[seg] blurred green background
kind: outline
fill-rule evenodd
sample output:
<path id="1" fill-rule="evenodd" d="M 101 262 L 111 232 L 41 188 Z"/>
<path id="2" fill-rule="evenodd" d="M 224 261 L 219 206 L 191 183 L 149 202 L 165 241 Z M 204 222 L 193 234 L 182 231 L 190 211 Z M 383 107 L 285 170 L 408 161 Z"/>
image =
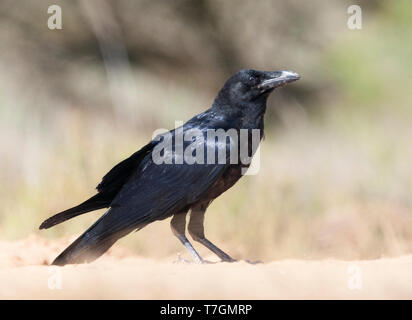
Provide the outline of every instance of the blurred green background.
<path id="1" fill-rule="evenodd" d="M 300 81 L 275 92 L 268 102 L 266 138 L 261 149 L 261 168 L 258 176 L 247 176 L 210 206 L 206 218 L 206 231 L 209 238 L 237 258 L 272 260 L 283 258 L 372 258 L 410 253 L 412 249 L 412 110 L 411 106 L 412 78 L 412 2 L 407 0 L 387 1 L 248 1 L 244 0 L 108 1 L 52 1 L 62 7 L 63 30 L 48 30 L 47 25 L 49 1 L 0 0 L 0 13 L 0 239 L 19 239 L 34 233 L 52 239 L 79 234 L 103 212 L 88 213 L 44 232 L 36 230 L 44 218 L 87 199 L 106 171 L 146 143 L 157 128 L 173 128 L 175 120 L 186 120 L 209 107 L 226 78 L 239 69 L 292 70 L 303 76 Z M 176 238 L 171 235 L 168 222 L 158 222 L 121 240 L 121 244 L 137 254 L 154 257 L 168 257 L 184 251 Z M 347 7 L 356 3 L 362 7 L 362 30 L 349 30 Z"/>

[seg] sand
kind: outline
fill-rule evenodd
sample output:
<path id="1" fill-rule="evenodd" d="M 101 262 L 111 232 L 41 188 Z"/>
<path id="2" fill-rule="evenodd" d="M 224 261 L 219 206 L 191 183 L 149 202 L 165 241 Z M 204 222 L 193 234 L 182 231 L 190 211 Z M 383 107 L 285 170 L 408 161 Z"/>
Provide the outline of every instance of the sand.
<path id="1" fill-rule="evenodd" d="M 11 242 L 0 242 L 0 299 L 7 299 L 307 299 L 412 299 L 412 255 L 367 261 L 311 260 L 285 260 L 262 263 L 253 265 L 243 261 L 234 263 L 213 263 L 201 265 L 174 262 L 176 257 L 160 260 L 155 260 L 133 255 L 118 247 L 111 250 L 103 257 L 91 264 L 56 267 L 48 265 L 57 254 L 61 250 L 68 244 L 70 240 L 52 241 L 33 236 L 23 240 Z M 206 258 L 212 260 L 212 256 Z"/>

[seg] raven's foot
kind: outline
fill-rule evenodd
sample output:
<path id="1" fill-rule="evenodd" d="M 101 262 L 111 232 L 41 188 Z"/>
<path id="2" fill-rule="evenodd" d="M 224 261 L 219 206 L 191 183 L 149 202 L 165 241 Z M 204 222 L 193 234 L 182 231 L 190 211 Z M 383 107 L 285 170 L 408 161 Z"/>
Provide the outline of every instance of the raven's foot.
<path id="1" fill-rule="evenodd" d="M 234 259 L 227 255 L 225 255 L 227 256 L 223 258 L 222 256 L 221 258 L 222 260 L 220 261 L 225 262 L 231 263 L 235 262 L 238 262 L 238 260 Z"/>
<path id="2" fill-rule="evenodd" d="M 224 258 L 220 258 L 222 259 L 221 262 L 227 262 L 231 263 L 238 262 L 245 262 L 249 264 L 255 265 L 256 264 L 263 264 L 263 261 L 259 260 L 255 261 L 247 260 L 238 260 L 234 259 L 229 256 L 228 256 Z"/>
<path id="3" fill-rule="evenodd" d="M 193 264 L 193 262 L 189 260 L 182 258 L 180 253 L 177 254 L 177 259 L 172 261 L 175 264 Z"/>
<path id="4" fill-rule="evenodd" d="M 181 257 L 180 253 L 178 253 L 177 258 L 177 259 L 172 262 L 175 264 L 211 264 L 215 264 L 220 262 L 216 262 L 202 259 L 200 261 L 196 260 L 192 261 L 193 260 L 188 260 Z M 230 262 L 234 262 L 236 260 L 234 260 Z"/>
<path id="5" fill-rule="evenodd" d="M 259 260 L 253 261 L 248 260 L 244 260 L 246 263 L 255 265 L 256 264 L 263 264 L 263 261 Z"/>
<path id="6" fill-rule="evenodd" d="M 203 264 L 208 262 L 200 258 L 201 259 L 196 259 L 193 261 L 194 260 L 189 260 L 182 258 L 180 253 L 177 254 L 177 259 L 172 262 L 175 264 Z"/>

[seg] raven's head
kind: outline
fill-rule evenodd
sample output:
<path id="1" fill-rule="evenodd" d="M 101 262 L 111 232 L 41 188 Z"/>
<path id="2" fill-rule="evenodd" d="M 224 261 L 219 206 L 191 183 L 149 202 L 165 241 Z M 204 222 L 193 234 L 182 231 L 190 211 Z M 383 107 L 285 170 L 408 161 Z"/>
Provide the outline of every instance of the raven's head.
<path id="1" fill-rule="evenodd" d="M 233 105 L 238 104 L 249 103 L 254 101 L 263 99 L 265 101 L 268 96 L 275 88 L 283 86 L 301 78 L 298 74 L 291 71 L 261 71 L 246 69 L 238 72 L 228 79 L 216 98 L 215 103 L 221 103 Z"/>

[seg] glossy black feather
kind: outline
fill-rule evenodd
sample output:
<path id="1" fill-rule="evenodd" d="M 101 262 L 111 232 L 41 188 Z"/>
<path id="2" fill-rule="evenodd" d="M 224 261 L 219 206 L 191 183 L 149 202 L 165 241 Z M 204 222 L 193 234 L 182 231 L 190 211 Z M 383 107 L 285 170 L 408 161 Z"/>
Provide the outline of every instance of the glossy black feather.
<path id="1" fill-rule="evenodd" d="M 263 119 L 266 108 L 266 99 L 275 87 L 299 79 L 298 75 L 291 72 L 267 72 L 251 70 L 243 70 L 230 77 L 215 99 L 211 108 L 189 120 L 183 127 L 174 129 L 152 141 L 108 172 L 97 187 L 98 194 L 78 206 L 65 211 L 45 221 L 41 226 L 49 227 L 82 213 L 104 207 L 111 208 L 83 234 L 56 258 L 53 264 L 59 265 L 88 262 L 97 258 L 107 250 L 120 238 L 135 230 L 141 229 L 148 224 L 187 211 L 192 208 L 207 207 L 209 203 L 236 183 L 242 175 L 242 169 L 249 164 L 230 163 L 229 158 L 231 144 L 243 142 L 230 140 L 215 145 L 206 139 L 207 130 L 211 129 L 236 130 L 247 129 L 249 140 L 252 129 L 257 129 L 263 138 Z M 187 132 L 192 129 L 198 129 L 205 138 L 203 142 L 206 151 L 211 144 L 217 154 L 220 149 L 226 151 L 225 163 L 213 163 L 177 164 L 182 155 L 176 152 L 176 137 L 180 131 Z M 172 155 L 172 164 L 160 164 L 155 162 L 156 148 L 162 142 L 170 142 L 171 147 L 164 152 Z M 253 155 L 254 151 L 248 144 L 248 153 Z M 185 141 L 183 149 L 192 142 Z"/>

